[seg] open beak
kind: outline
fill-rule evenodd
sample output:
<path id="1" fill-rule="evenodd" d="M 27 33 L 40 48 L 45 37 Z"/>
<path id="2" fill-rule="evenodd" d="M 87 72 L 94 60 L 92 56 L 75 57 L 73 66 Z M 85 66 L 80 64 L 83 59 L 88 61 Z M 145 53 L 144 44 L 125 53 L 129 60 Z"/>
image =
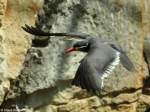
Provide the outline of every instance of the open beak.
<path id="1" fill-rule="evenodd" d="M 65 52 L 65 53 L 69 53 L 73 51 L 76 51 L 76 49 L 72 47 L 70 48 L 68 48 Z"/>

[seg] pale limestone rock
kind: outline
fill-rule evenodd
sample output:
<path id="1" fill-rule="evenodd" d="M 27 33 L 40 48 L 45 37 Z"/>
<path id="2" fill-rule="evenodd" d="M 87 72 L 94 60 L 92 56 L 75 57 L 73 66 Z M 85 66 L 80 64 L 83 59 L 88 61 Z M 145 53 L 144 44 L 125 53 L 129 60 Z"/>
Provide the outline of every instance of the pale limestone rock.
<path id="1" fill-rule="evenodd" d="M 138 102 L 136 106 L 137 110 L 136 108 L 136 112 L 146 112 L 144 111 L 148 112 L 149 112 L 149 111 L 145 111 L 149 109 L 150 110 L 150 96 L 148 95 L 141 95 L 139 98 Z"/>
<path id="2" fill-rule="evenodd" d="M 140 6 L 139 2 L 132 1 L 134 2 L 130 3 L 129 1 L 122 4 L 121 7 L 114 0 L 106 1 L 101 1 L 97 0 L 93 1 L 82 1 L 76 0 L 74 1 L 64 1 L 66 2 L 60 1 L 46 1 L 44 6 L 45 14 L 39 19 L 45 19 L 41 22 L 37 23 L 42 25 L 43 30 L 54 32 L 61 32 L 72 31 L 83 32 L 88 33 L 94 36 L 100 36 L 100 38 L 106 38 L 118 41 L 118 42 L 123 48 L 127 53 L 133 62 L 136 69 L 133 73 L 126 70 L 121 66 L 118 67 L 115 72 L 104 81 L 105 85 L 104 91 L 102 91 L 102 94 L 106 94 L 115 91 L 125 90 L 129 88 L 134 88 L 136 89 L 141 87 L 143 82 L 142 81 L 145 76 L 144 72 L 145 72 L 146 67 L 143 63 L 142 52 L 143 45 L 138 43 L 142 43 L 143 38 L 141 35 L 142 30 L 140 26 L 141 22 L 141 13 Z M 29 53 L 25 62 L 29 64 L 24 68 L 20 77 L 24 85 L 21 87 L 26 93 L 30 93 L 34 92 L 39 89 L 49 88 L 50 87 L 57 86 L 57 80 L 68 80 L 73 78 L 79 64 L 78 62 L 82 59 L 85 54 L 79 53 L 73 53 L 68 56 L 64 55 L 63 51 L 66 47 L 70 46 L 72 42 L 67 42 L 62 39 L 57 38 L 52 38 L 48 46 L 44 48 L 37 48 L 31 49 Z M 38 57 L 35 59 L 31 58 L 34 57 L 32 52 L 37 52 Z M 42 63 L 36 63 L 40 61 Z M 145 69 L 142 72 L 141 69 Z M 132 15 L 129 13 L 133 13 Z M 30 67 L 27 66 L 30 65 Z"/>
<path id="3" fill-rule="evenodd" d="M 53 105 L 47 105 L 45 108 L 34 111 L 37 112 L 58 112 L 57 109 L 57 107 Z"/>
<path id="4" fill-rule="evenodd" d="M 143 3 L 143 16 L 142 18 L 143 22 L 142 20 L 143 26 L 143 32 L 144 30 L 143 35 L 145 37 L 144 44 L 144 57 L 147 63 L 147 65 L 149 69 L 149 73 L 150 75 L 150 58 L 149 59 L 150 55 L 150 48 L 149 50 L 150 44 L 150 13 L 149 15 L 150 11 L 150 1 L 148 0 L 144 0 Z M 145 81 L 144 87 L 144 91 L 148 94 L 150 93 L 150 76 L 148 75 Z"/>
<path id="5" fill-rule="evenodd" d="M 96 108 L 102 105 L 99 98 L 95 96 L 93 97 L 88 98 L 87 102 L 88 100 L 88 105 L 90 105 L 90 107 L 95 108 Z"/>
<path id="6" fill-rule="evenodd" d="M 97 0 L 93 1 L 90 0 L 82 1 L 77 0 L 73 1 L 55 1 L 49 0 L 45 2 L 44 9 L 45 13 L 39 19 L 36 24 L 38 24 L 44 30 L 52 32 L 58 32 L 75 31 L 88 33 L 94 36 L 99 36 L 102 38 L 106 38 L 110 39 L 115 40 L 120 44 L 127 53 L 133 62 L 136 68 L 135 72 L 131 73 L 126 70 L 121 66 L 116 69 L 113 74 L 108 77 L 105 81 L 105 86 L 101 93 L 102 97 L 93 97 L 93 95 L 84 91 L 80 90 L 78 92 L 74 92 L 73 88 L 69 85 L 78 66 L 80 61 L 85 54 L 79 53 L 74 53 L 67 57 L 63 52 L 65 48 L 71 45 L 71 42 L 66 42 L 62 39 L 52 38 L 47 47 L 43 48 L 31 48 L 27 55 L 25 62 L 24 67 L 18 80 L 19 86 L 21 90 L 27 93 L 26 99 L 21 99 L 25 101 L 25 105 L 35 108 L 35 107 L 39 107 L 43 104 L 48 104 L 57 106 L 57 112 L 73 112 L 84 111 L 88 112 L 96 110 L 99 112 L 107 111 L 106 112 L 114 111 L 115 112 L 124 110 L 129 112 L 136 108 L 134 103 L 138 98 L 139 90 L 143 85 L 143 79 L 145 76 L 146 67 L 143 63 L 142 51 L 143 45 L 142 43 L 144 39 L 141 35 L 142 28 L 140 27 L 141 21 L 141 5 L 139 0 L 130 2 L 129 0 L 124 2 L 118 2 L 115 0 L 111 0 L 101 1 Z M 63 82 L 68 80 L 67 84 Z"/>
<path id="7" fill-rule="evenodd" d="M 25 23 L 29 24 L 33 24 L 35 20 L 35 18 L 34 16 L 39 9 L 41 8 L 42 4 L 42 0 L 38 0 L 38 2 L 34 0 L 21 0 L 23 1 L 17 0 L 0 0 L 0 45 L 0 76 L 1 74 L 0 81 L 1 81 L 0 86 L 0 104 L 3 100 L 3 98 L 6 92 L 9 91 L 10 84 L 9 81 L 11 79 L 15 79 L 19 74 L 22 67 L 23 61 L 24 63 L 25 54 L 30 45 L 29 38 L 27 40 L 28 35 L 22 31 L 21 26 L 25 24 Z"/>
<path id="8" fill-rule="evenodd" d="M 114 98 L 112 98 L 112 103 L 116 104 L 127 103 L 132 103 L 137 101 L 141 93 L 141 90 L 137 91 L 134 93 L 129 94 L 131 93 L 124 93 L 126 94 L 123 93 L 119 95 Z"/>
<path id="9" fill-rule="evenodd" d="M 31 48 L 26 57 L 25 63 L 22 71 L 16 82 L 20 85 L 15 85 L 18 91 L 22 91 L 29 94 L 22 95 L 16 99 L 18 104 L 22 104 L 32 109 L 27 109 L 27 111 L 33 112 L 138 112 L 144 112 L 149 106 L 149 96 L 142 93 L 143 79 L 147 75 L 146 68 L 143 61 L 143 44 L 144 36 L 142 35 L 141 20 L 141 6 L 142 4 L 140 0 L 93 0 L 73 0 L 75 1 L 67 0 L 46 0 L 44 7 L 45 14 L 41 16 L 40 20 L 36 21 L 39 26 L 46 31 L 57 32 L 76 31 L 87 32 L 92 35 L 101 36 L 105 39 L 107 37 L 117 41 L 127 52 L 129 56 L 134 63 L 136 70 L 133 74 L 127 71 L 121 66 L 109 77 L 105 81 L 105 85 L 104 89 L 101 93 L 100 98 L 77 87 L 72 87 L 70 84 L 74 74 L 79 64 L 80 59 L 85 55 L 83 54 L 73 53 L 67 58 L 62 53 L 65 48 L 71 45 L 70 42 L 66 42 L 62 39 L 52 38 L 48 47 L 42 48 Z M 6 10 L 4 31 L 10 32 L 5 37 L 5 50 L 10 52 L 3 53 L 8 57 L 6 60 L 8 68 L 7 73 L 6 77 L 15 78 L 20 70 L 21 70 L 25 52 L 29 45 L 27 40 L 20 37 L 24 37 L 25 32 L 21 32 L 16 29 L 25 23 L 31 24 L 36 20 L 33 12 L 37 12 L 39 5 L 33 6 L 37 1 L 30 1 L 26 0 L 17 2 L 16 3 L 12 0 L 9 0 L 9 8 Z M 15 25 L 15 19 L 18 21 L 19 25 Z M 18 10 L 18 6 L 22 6 L 22 10 Z M 26 4 L 30 4 L 28 8 L 26 8 Z M 11 17 L 9 12 L 13 12 Z M 27 33 L 26 37 L 31 37 Z M 21 16 L 16 17 L 17 13 Z M 15 58 L 17 60 L 10 61 Z M 12 6 L 17 3 L 18 5 Z M 40 4 L 40 0 L 37 4 Z M 144 5 L 147 5 L 145 1 Z M 23 16 L 23 19 L 19 18 Z M 10 73 L 13 73 L 12 77 Z M 31 108 L 37 108 L 35 110 Z M 13 7 L 11 11 L 9 10 Z M 15 66 L 13 66 L 15 62 Z"/>

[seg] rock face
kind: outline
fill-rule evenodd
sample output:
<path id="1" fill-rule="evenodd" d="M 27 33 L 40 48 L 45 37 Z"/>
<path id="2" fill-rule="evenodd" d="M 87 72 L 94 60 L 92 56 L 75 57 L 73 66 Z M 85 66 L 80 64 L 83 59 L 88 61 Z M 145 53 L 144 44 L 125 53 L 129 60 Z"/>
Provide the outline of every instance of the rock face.
<path id="1" fill-rule="evenodd" d="M 118 67 L 105 81 L 103 90 L 100 92 L 101 96 L 95 96 L 77 87 L 71 86 L 71 79 L 73 78 L 79 64 L 79 61 L 86 55 L 82 53 L 73 53 L 69 55 L 64 55 L 63 50 L 72 45 L 73 41 L 65 41 L 64 39 L 55 37 L 50 39 L 48 46 L 43 48 L 37 48 L 33 47 L 28 50 L 22 69 L 21 67 L 26 51 L 29 46 L 27 40 L 23 38 L 25 33 L 17 30 L 22 25 L 25 23 L 31 24 L 36 19 L 30 16 L 39 9 L 39 6 L 35 4 L 34 0 L 30 3 L 28 0 L 24 3 L 10 0 L 6 10 L 6 21 L 4 25 L 5 30 L 7 38 L 5 40 L 6 47 L 9 47 L 4 50 L 8 57 L 6 58 L 7 66 L 8 78 L 14 78 L 11 88 L 16 97 L 15 101 L 20 108 L 29 107 L 31 110 L 36 109 L 35 111 L 42 112 L 145 112 L 150 106 L 150 97 L 143 93 L 143 81 L 146 76 L 148 76 L 148 70 L 143 58 L 143 43 L 145 35 L 142 31 L 148 27 L 141 27 L 141 24 L 150 19 L 142 19 L 148 17 L 143 15 L 142 12 L 146 15 L 148 12 L 147 6 L 149 2 L 145 0 L 142 4 L 140 0 L 125 0 L 121 1 L 115 0 L 53 0 L 45 0 L 43 7 L 39 12 L 36 21 L 36 26 L 41 28 L 46 31 L 53 32 L 83 32 L 101 38 L 111 39 L 117 41 L 127 53 L 134 64 L 136 69 L 134 72 L 129 72 L 120 65 Z M 18 6 L 22 7 L 22 9 L 18 10 Z M 13 24 L 17 20 L 19 24 Z M 15 79 L 19 72 L 21 71 L 19 76 Z M 16 14 L 19 14 L 18 18 L 16 19 Z M 13 5 L 19 3 L 21 5 Z M 6 49 L 10 49 L 10 53 Z M 19 33 L 12 33 L 17 32 Z"/>
<path id="2" fill-rule="evenodd" d="M 6 61 L 4 61 L 5 59 L 5 55 L 4 40 L 4 35 L 1 29 L 0 30 L 0 50 L 1 48 L 0 53 L 0 72 L 1 76 L 5 77 L 4 76 L 4 75 L 6 72 Z M 6 90 L 4 89 L 8 88 L 9 85 L 7 81 L 4 82 L 4 78 L 2 78 L 1 78 L 0 93 L 0 102 L 4 101 L 3 100 L 4 95 Z M 4 15 L 4 12 L 6 8 L 6 1 L 4 0 L 3 1 L 1 0 L 0 3 L 0 28 L 2 28 L 2 19 Z"/>
<path id="3" fill-rule="evenodd" d="M 104 93 L 102 94 L 106 94 L 110 92 L 123 90 L 127 88 L 134 88 L 136 89 L 142 87 L 143 71 L 140 70 L 143 68 L 142 49 L 142 44 L 141 29 L 140 25 L 141 19 L 141 14 L 140 7 L 136 2 L 136 12 L 134 12 L 133 6 L 129 6 L 130 3 L 124 3 L 122 7 L 117 6 L 117 3 L 112 2 L 96 1 L 79 1 L 77 0 L 72 2 L 66 1 L 67 2 L 59 1 L 47 1 L 44 6 L 45 13 L 42 17 L 48 19 L 45 21 L 39 22 L 36 24 L 43 24 L 42 28 L 45 30 L 49 30 L 52 32 L 64 32 L 75 31 L 88 33 L 92 35 L 97 36 L 101 38 L 106 38 L 119 41 L 117 42 L 122 45 L 124 49 L 128 54 L 136 67 L 136 71 L 133 73 L 127 72 L 122 66 L 118 67 L 121 69 L 116 70 L 112 76 L 108 77 L 107 82 L 105 86 Z M 78 66 L 78 62 L 82 59 L 84 54 L 74 53 L 67 56 L 63 54 L 64 49 L 71 45 L 72 42 L 65 41 L 61 39 L 57 38 L 52 38 L 48 47 L 42 48 L 36 48 L 30 49 L 27 55 L 27 59 L 25 62 L 25 68 L 22 73 L 21 77 L 25 85 L 22 85 L 24 92 L 31 93 L 39 89 L 47 88 L 56 85 L 57 80 L 65 80 L 72 79 Z M 50 8 L 53 6 L 55 8 Z M 131 16 L 131 11 L 133 11 Z M 125 9 L 129 8 L 129 10 Z"/>
<path id="4" fill-rule="evenodd" d="M 22 69 L 22 65 L 24 61 L 26 52 L 30 45 L 29 42 L 30 42 L 28 38 L 28 40 L 24 37 L 29 37 L 22 31 L 21 26 L 22 25 L 23 25 L 26 23 L 30 24 L 32 23 L 33 24 L 35 20 L 35 18 L 34 16 L 37 10 L 38 9 L 34 9 L 34 7 L 40 8 L 41 1 L 40 0 L 40 4 L 34 4 L 37 2 L 31 1 L 25 1 L 21 2 L 18 0 L 0 0 L 0 28 L 1 26 L 0 33 L 0 76 L 1 74 L 0 81 L 0 104 L 3 100 L 4 95 L 9 89 L 10 84 L 9 80 L 11 79 L 15 79 L 19 74 L 21 69 Z"/>
<path id="5" fill-rule="evenodd" d="M 150 6 L 150 1 L 147 1 L 145 0 L 143 4 L 144 4 L 145 8 L 144 6 L 143 11 L 144 9 L 143 14 L 143 25 L 144 23 L 143 28 L 143 32 L 144 30 L 143 35 L 145 36 L 144 45 L 144 56 L 145 60 L 147 63 L 147 64 L 149 71 L 150 74 L 150 14 L 149 16 L 150 11 L 149 4 Z M 148 93 L 150 93 L 150 77 L 148 77 L 145 82 L 145 86 L 144 84 L 145 88 L 145 91 Z"/>

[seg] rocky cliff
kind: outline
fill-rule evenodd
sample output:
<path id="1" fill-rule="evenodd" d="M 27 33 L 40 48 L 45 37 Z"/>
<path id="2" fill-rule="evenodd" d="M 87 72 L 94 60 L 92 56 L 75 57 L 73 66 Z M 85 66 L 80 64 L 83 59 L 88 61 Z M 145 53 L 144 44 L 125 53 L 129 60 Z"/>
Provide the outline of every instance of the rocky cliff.
<path id="1" fill-rule="evenodd" d="M 45 0 L 42 6 L 43 1 L 38 0 L 38 2 L 33 0 L 29 1 L 10 0 L 1 2 L 2 5 L 1 30 L 2 33 L 1 40 L 2 45 L 1 54 L 2 59 L 0 67 L 2 76 L 1 81 L 1 91 L 0 89 L 1 102 L 4 100 L 1 108 L 6 108 L 11 105 L 14 105 L 22 109 L 28 109 L 25 111 L 50 112 L 128 112 L 146 112 L 150 107 L 149 87 L 147 82 L 149 73 L 147 65 L 144 60 L 143 53 L 144 38 L 149 34 L 149 10 L 150 2 L 147 0 L 143 1 L 137 0 L 126 0 L 122 1 L 114 0 L 51 0 Z M 135 66 L 135 72 L 129 72 L 120 65 L 105 81 L 105 86 L 100 92 L 100 96 L 96 96 L 85 91 L 77 87 L 71 86 L 71 81 L 79 64 L 78 62 L 82 59 L 85 54 L 81 53 L 73 53 L 69 55 L 64 55 L 63 51 L 69 46 L 72 45 L 73 41 L 66 41 L 61 38 L 51 38 L 47 47 L 31 47 L 31 38 L 37 38 L 39 37 L 34 37 L 22 31 L 20 27 L 26 23 L 32 25 L 35 23 L 36 26 L 46 31 L 53 32 L 84 32 L 100 38 L 105 38 L 117 41 L 127 53 L 127 54 L 131 59 Z M 144 54 L 146 62 L 148 63 L 148 51 L 145 50 Z M 144 46 L 144 49 L 149 48 Z"/>
<path id="2" fill-rule="evenodd" d="M 24 23 L 30 24 L 34 24 L 35 19 L 35 15 L 42 5 L 42 1 L 38 0 L 40 1 L 37 3 L 33 0 L 28 1 L 10 0 L 0 0 L 0 45 L 0 72 L 1 76 L 0 81 L 0 102 L 1 104 L 4 99 L 4 96 L 8 93 L 10 86 L 10 80 L 15 79 L 20 73 L 21 68 L 22 70 L 22 65 L 24 61 L 26 52 L 29 47 L 31 43 L 29 37 L 28 39 L 28 35 L 23 32 L 20 26 L 26 24 Z"/>

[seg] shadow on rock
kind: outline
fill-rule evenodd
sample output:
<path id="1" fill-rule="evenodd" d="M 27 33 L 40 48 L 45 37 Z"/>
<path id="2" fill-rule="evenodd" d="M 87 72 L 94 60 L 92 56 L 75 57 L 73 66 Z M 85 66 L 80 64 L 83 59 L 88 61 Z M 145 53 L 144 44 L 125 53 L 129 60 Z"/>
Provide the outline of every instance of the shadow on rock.
<path id="1" fill-rule="evenodd" d="M 148 77 L 144 80 L 143 84 L 144 82 L 143 90 L 141 91 L 145 94 L 150 95 L 150 77 Z"/>

